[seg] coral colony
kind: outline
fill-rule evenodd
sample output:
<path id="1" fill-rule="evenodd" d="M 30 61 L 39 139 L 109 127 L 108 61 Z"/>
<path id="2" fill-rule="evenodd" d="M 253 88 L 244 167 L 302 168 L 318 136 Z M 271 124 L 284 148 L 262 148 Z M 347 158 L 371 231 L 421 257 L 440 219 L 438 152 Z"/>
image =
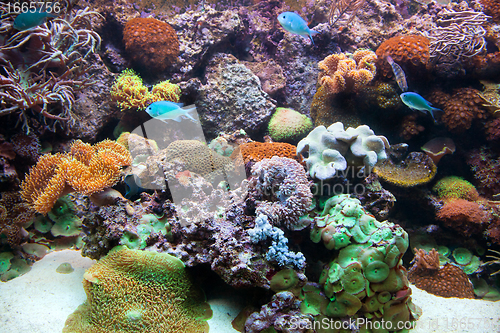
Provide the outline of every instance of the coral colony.
<path id="1" fill-rule="evenodd" d="M 212 310 L 205 296 L 223 284 L 238 294 L 252 293 L 238 317 L 228 319 L 239 332 L 409 332 L 427 307 L 412 299 L 412 290 L 421 289 L 438 296 L 479 299 L 483 302 L 500 301 L 500 112 L 500 4 L 493 0 L 453 2 L 374 1 L 202 1 L 58 1 L 31 8 L 28 1 L 1 1 L 0 42 L 0 280 L 5 283 L 29 272 L 33 264 L 52 251 L 70 248 L 98 261 L 82 277 L 87 300 L 68 317 L 63 332 L 208 332 Z M 57 272 L 71 274 L 71 264 L 62 264 Z"/>

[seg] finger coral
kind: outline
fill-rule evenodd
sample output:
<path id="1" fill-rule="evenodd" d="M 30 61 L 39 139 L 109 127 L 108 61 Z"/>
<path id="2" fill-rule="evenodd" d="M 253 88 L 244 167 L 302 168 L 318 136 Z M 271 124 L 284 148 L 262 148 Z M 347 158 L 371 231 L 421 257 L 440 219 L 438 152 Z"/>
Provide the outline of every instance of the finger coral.
<path id="1" fill-rule="evenodd" d="M 464 271 L 460 267 L 447 263 L 442 267 L 440 267 L 439 260 L 439 253 L 433 248 L 429 253 L 422 249 L 415 249 L 415 257 L 413 260 L 413 264 L 409 271 L 408 276 L 410 282 L 414 283 L 417 287 L 435 295 L 443 297 L 474 298 L 473 286 Z"/>
<path id="2" fill-rule="evenodd" d="M 83 283 L 87 298 L 86 302 L 79 306 L 75 312 L 67 318 L 63 333 L 106 333 L 118 330 L 124 333 L 143 332 L 146 327 L 148 332 L 199 333 L 208 333 L 209 327 L 206 321 L 212 314 L 209 304 L 205 302 L 203 291 L 194 285 L 183 264 L 179 259 L 168 254 L 136 250 L 130 250 L 125 247 L 117 247 L 85 272 Z"/>
<path id="3" fill-rule="evenodd" d="M 148 18 L 133 18 L 126 23 L 123 33 L 123 40 L 126 49 L 135 63 L 141 68 L 147 69 L 150 72 L 163 72 L 175 62 L 179 52 L 179 42 L 175 31 L 169 24 L 150 17 Z"/>
<path id="4" fill-rule="evenodd" d="M 317 64 L 321 71 L 318 78 L 318 83 L 326 88 L 329 94 L 335 94 L 341 92 L 347 92 L 356 91 L 365 86 L 372 81 L 376 73 L 375 61 L 377 60 L 377 56 L 373 51 L 367 50 L 358 50 L 352 55 L 352 59 L 343 53 L 330 55 Z"/>
<path id="5" fill-rule="evenodd" d="M 25 178 L 21 185 L 21 193 L 23 200 L 39 213 L 45 214 L 49 212 L 59 197 L 70 192 L 76 191 L 85 195 L 91 195 L 114 185 L 118 180 L 122 167 L 131 164 L 131 156 L 124 146 L 110 140 L 105 140 L 94 145 L 87 144 L 77 139 L 72 145 L 69 153 L 50 155 L 43 155 Z"/>

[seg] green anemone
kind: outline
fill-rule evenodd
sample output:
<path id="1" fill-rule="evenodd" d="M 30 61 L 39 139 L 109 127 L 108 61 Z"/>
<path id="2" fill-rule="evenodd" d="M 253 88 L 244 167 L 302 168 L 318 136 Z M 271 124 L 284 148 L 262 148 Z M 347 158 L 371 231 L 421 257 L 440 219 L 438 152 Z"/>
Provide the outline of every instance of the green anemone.
<path id="1" fill-rule="evenodd" d="M 466 265 L 470 263 L 472 259 L 472 254 L 468 249 L 464 248 L 456 248 L 452 253 L 452 255 L 456 262 L 460 265 Z"/>
<path id="2" fill-rule="evenodd" d="M 390 270 L 388 265 L 382 261 L 374 261 L 365 267 L 364 272 L 364 274 L 368 281 L 369 281 L 373 283 L 378 283 L 384 281 L 389 275 Z"/>

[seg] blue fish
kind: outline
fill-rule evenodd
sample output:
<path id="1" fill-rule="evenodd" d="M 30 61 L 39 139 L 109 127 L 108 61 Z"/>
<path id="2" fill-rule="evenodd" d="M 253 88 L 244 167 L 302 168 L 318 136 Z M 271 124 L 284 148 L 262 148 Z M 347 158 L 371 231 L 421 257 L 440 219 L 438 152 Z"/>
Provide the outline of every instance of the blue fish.
<path id="1" fill-rule="evenodd" d="M 58 16 L 46 12 L 34 11 L 36 12 L 27 11 L 29 12 L 20 13 L 15 19 L 13 25 L 14 28 L 20 31 L 27 30 L 42 24 L 45 22 L 46 18 L 53 18 Z"/>
<path id="2" fill-rule="evenodd" d="M 183 108 L 183 103 L 176 103 L 168 101 L 158 101 L 151 104 L 147 107 L 145 111 L 153 118 L 164 121 L 173 120 L 179 122 L 182 120 L 182 116 L 188 118 L 194 122 L 198 123 L 199 122 L 188 113 L 196 110 L 196 106 L 194 105 L 187 106 Z"/>
<path id="3" fill-rule="evenodd" d="M 313 45 L 315 44 L 313 40 L 312 35 L 320 33 L 318 31 L 312 30 L 308 27 L 307 22 L 303 19 L 297 14 L 293 12 L 285 12 L 278 15 L 278 20 L 284 29 L 289 32 L 303 36 L 309 36 Z"/>
<path id="4" fill-rule="evenodd" d="M 423 98 L 423 97 L 416 93 L 412 92 L 405 92 L 400 95 L 400 97 L 404 104 L 408 106 L 411 109 L 420 111 L 424 113 L 426 112 L 430 113 L 434 120 L 435 121 L 434 115 L 433 112 L 436 111 L 443 111 L 439 109 L 432 107 L 430 102 L 429 102 Z"/>

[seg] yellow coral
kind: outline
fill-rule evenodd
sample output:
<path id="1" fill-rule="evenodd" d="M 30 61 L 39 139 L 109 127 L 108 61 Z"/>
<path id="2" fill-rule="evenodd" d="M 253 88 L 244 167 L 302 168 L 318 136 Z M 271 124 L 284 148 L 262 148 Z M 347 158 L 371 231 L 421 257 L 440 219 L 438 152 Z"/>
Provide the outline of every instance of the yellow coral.
<path id="1" fill-rule="evenodd" d="M 325 87 L 329 94 L 333 94 L 345 91 L 347 92 L 356 91 L 365 86 L 372 81 L 376 73 L 376 68 L 375 64 L 377 57 L 373 51 L 367 50 L 358 50 L 352 55 L 352 59 L 343 53 L 330 55 L 318 63 L 318 67 L 322 70 L 318 79 L 320 85 Z"/>
<path id="2" fill-rule="evenodd" d="M 143 83 L 141 78 L 132 70 L 127 69 L 121 73 L 116 80 L 111 89 L 111 98 L 118 106 L 120 110 L 135 109 L 141 110 L 146 108 L 150 103 L 158 101 L 167 101 L 178 102 L 180 97 L 181 91 L 179 86 L 168 81 L 170 80 L 163 81 L 157 84 L 153 87 L 151 93 Z"/>
<path id="3" fill-rule="evenodd" d="M 49 212 L 59 197 L 74 191 L 87 195 L 91 195 L 104 189 L 112 186 L 118 181 L 122 166 L 130 165 L 131 161 L 131 155 L 124 146 L 110 140 L 105 140 L 92 146 L 77 139 L 72 145 L 70 153 L 50 155 L 43 155 L 25 178 L 21 185 L 21 195 L 24 201 L 39 213 L 45 214 Z"/>
<path id="4" fill-rule="evenodd" d="M 204 333 L 209 331 L 209 326 L 206 320 L 210 318 L 212 314 L 209 304 L 205 302 L 205 297 L 201 289 L 195 287 L 186 271 L 183 263 L 178 259 L 168 254 L 146 251 L 130 250 L 125 247 L 119 247 L 113 249 L 109 254 L 85 272 L 83 285 L 88 298 L 66 321 L 63 333 L 156 332 L 187 333 Z"/>
<path id="5" fill-rule="evenodd" d="M 394 185 L 402 187 L 411 187 L 428 183 L 433 179 L 437 172 L 437 168 L 430 157 L 423 153 L 417 152 L 411 152 L 405 160 L 397 164 L 394 163 L 391 159 L 387 159 L 376 165 L 373 171 L 376 175 L 385 181 Z"/>

